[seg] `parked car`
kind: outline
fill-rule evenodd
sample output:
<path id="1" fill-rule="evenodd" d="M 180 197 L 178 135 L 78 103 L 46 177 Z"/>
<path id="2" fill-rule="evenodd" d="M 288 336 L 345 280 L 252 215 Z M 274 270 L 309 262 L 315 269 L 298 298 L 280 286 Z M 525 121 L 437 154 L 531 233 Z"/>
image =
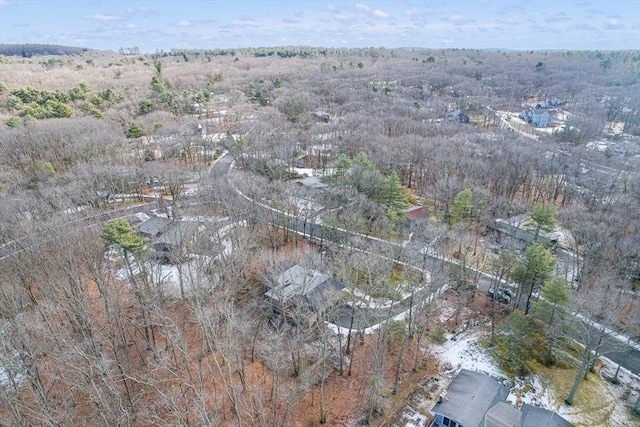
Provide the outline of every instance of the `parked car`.
<path id="1" fill-rule="evenodd" d="M 491 289 L 487 293 L 489 297 L 489 298 L 494 299 L 499 302 L 506 304 L 510 303 L 513 297 L 513 293 L 508 289 L 507 288 L 503 288 L 494 293 Z"/>

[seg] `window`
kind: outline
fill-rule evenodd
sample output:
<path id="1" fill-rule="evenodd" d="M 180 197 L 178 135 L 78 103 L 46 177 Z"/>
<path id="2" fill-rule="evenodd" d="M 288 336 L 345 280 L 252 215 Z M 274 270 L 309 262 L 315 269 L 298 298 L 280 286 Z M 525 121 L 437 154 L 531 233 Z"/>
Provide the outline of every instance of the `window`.
<path id="1" fill-rule="evenodd" d="M 446 417 L 443 417 L 439 415 L 440 416 L 436 416 L 436 421 L 438 421 L 440 425 L 447 427 L 463 427 L 455 421 L 450 419 Z"/>

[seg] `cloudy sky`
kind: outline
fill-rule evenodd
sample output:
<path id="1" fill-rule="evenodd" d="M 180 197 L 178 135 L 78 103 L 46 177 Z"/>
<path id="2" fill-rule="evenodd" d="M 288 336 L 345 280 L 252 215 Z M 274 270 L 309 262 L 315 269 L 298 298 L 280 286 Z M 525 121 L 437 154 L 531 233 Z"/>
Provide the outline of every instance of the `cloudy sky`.
<path id="1" fill-rule="evenodd" d="M 126 1 L 120 0 L 0 0 L 0 43 L 39 43 L 68 45 L 111 50 L 136 46 L 145 53 L 174 48 L 220 48 L 301 45 L 335 47 L 379 47 L 473 48 L 534 49 L 640 49 L 640 0 L 362 0 L 358 1 L 336 0 L 182 0 Z"/>

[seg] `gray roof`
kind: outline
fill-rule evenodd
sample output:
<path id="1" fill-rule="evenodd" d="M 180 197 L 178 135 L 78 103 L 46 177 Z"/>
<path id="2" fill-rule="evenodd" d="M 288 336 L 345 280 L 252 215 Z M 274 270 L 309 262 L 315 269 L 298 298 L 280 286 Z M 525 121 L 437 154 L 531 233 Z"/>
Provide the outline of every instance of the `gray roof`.
<path id="1" fill-rule="evenodd" d="M 528 404 L 524 404 L 521 409 L 522 413 L 522 422 L 521 427 L 573 427 L 573 424 L 569 422 L 554 412 L 538 407 L 533 406 Z"/>
<path id="2" fill-rule="evenodd" d="M 314 176 L 309 176 L 293 181 L 306 187 L 315 188 L 323 188 L 327 186 L 326 184 L 322 183 L 318 177 Z"/>
<path id="3" fill-rule="evenodd" d="M 502 220 L 496 219 L 497 220 L 492 220 L 487 223 L 487 227 L 494 230 L 512 237 L 523 242 L 528 243 L 532 242 L 535 238 L 535 233 L 529 231 L 523 228 L 517 227 L 510 224 Z M 545 244 L 551 244 L 554 242 L 549 239 L 543 236 L 545 230 L 541 230 L 538 240 Z"/>
<path id="4" fill-rule="evenodd" d="M 154 217 L 145 221 L 138 225 L 137 229 L 139 233 L 154 237 L 161 233 L 169 224 L 172 221 L 167 218 L 161 217 Z"/>
<path id="5" fill-rule="evenodd" d="M 161 243 L 177 247 L 192 238 L 198 230 L 200 224 L 195 222 L 181 221 L 172 221 L 165 229 L 160 236 L 153 240 L 153 245 Z"/>
<path id="6" fill-rule="evenodd" d="M 485 374 L 462 369 L 449 386 L 443 400 L 435 405 L 432 410 L 433 413 L 440 414 L 456 421 L 466 427 L 483 427 L 485 415 L 488 410 L 500 402 L 504 402 L 509 393 L 508 389 Z"/>
<path id="7" fill-rule="evenodd" d="M 344 285 L 332 278 L 325 281 L 306 294 L 306 297 L 313 309 L 317 310 L 321 309 L 326 302 L 332 299 L 334 295 L 340 292 L 344 289 Z"/>
<path id="8" fill-rule="evenodd" d="M 284 304 L 296 296 L 304 296 L 309 304 L 315 309 L 319 308 L 337 292 L 342 290 L 345 286 L 326 275 L 313 270 L 308 270 L 299 265 L 294 265 L 273 278 L 275 284 L 271 289 L 266 292 L 266 296 Z"/>
<path id="9" fill-rule="evenodd" d="M 505 402 L 499 402 L 486 413 L 486 418 L 485 427 L 520 427 L 521 423 L 522 413 L 515 407 Z"/>

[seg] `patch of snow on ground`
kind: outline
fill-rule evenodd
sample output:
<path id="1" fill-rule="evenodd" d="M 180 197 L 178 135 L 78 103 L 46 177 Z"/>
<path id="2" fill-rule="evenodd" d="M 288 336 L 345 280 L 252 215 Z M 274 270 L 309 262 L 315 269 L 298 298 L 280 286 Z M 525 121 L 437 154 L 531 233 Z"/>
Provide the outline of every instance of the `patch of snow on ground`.
<path id="1" fill-rule="evenodd" d="M 209 258 L 192 255 L 191 259 L 179 266 L 171 264 L 159 264 L 155 262 L 148 262 L 144 264 L 144 268 L 150 278 L 152 283 L 163 294 L 177 297 L 181 297 L 180 282 L 186 294 L 194 290 L 212 286 L 208 277 L 200 272 L 204 271 L 201 266 L 209 262 Z M 126 268 L 121 268 L 117 273 L 117 277 L 122 280 L 128 279 L 130 275 Z M 141 271 L 140 266 L 131 260 L 133 274 L 137 275 Z"/>
<path id="2" fill-rule="evenodd" d="M 205 222 L 222 222 L 227 221 L 231 218 L 227 216 L 220 217 L 222 216 L 211 216 L 189 215 L 185 215 L 181 217 L 182 222 L 183 221 L 200 222 L 204 223 Z"/>
<path id="3" fill-rule="evenodd" d="M 134 215 L 137 220 L 141 222 L 143 222 L 151 218 L 144 212 L 139 212 L 141 213 L 137 213 Z"/>
<path id="4" fill-rule="evenodd" d="M 189 183 L 184 185 L 183 186 L 183 195 L 186 196 L 193 196 L 197 194 L 199 190 L 199 185 L 196 183 Z"/>
<path id="5" fill-rule="evenodd" d="M 410 409 L 406 409 L 402 415 L 402 419 L 406 421 L 405 427 L 422 427 L 426 426 L 427 417 L 417 412 Z"/>
<path id="6" fill-rule="evenodd" d="M 314 176 L 314 169 L 310 168 L 299 168 L 295 167 L 293 169 L 295 173 L 300 175 L 303 176 Z"/>
<path id="7" fill-rule="evenodd" d="M 320 205 L 311 200 L 304 198 L 300 197 L 290 196 L 288 200 L 293 205 L 295 205 L 297 210 L 300 215 L 306 215 L 304 214 L 312 215 L 316 212 L 324 208 Z"/>
<path id="8" fill-rule="evenodd" d="M 447 334 L 448 341 L 441 345 L 434 345 L 429 348 L 429 353 L 436 355 L 442 364 L 450 364 L 457 371 L 464 369 L 485 373 L 495 379 L 502 379 L 507 380 L 507 376 L 496 366 L 492 358 L 481 347 L 478 340 L 486 334 L 486 330 L 480 326 L 478 327 L 472 327 L 453 340 L 451 334 Z"/>

